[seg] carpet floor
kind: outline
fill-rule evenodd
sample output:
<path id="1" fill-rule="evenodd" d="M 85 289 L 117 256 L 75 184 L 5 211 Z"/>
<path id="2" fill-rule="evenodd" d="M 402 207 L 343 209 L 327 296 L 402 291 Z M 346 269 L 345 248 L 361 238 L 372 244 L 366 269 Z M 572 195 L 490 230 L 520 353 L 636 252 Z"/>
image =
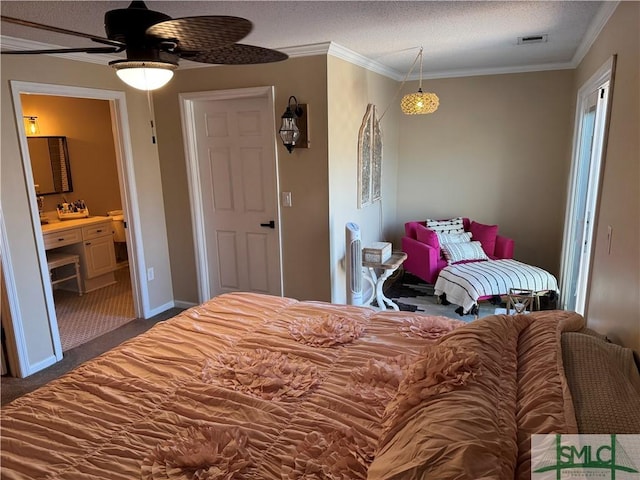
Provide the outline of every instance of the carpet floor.
<path id="1" fill-rule="evenodd" d="M 116 283 L 79 296 L 76 292 L 57 289 L 54 294 L 56 313 L 63 351 L 66 351 L 116 329 L 135 319 L 135 315 L 129 269 L 125 267 L 115 271 Z"/>
<path id="2" fill-rule="evenodd" d="M 65 351 L 62 360 L 47 368 L 25 378 L 11 377 L 7 375 L 1 377 L 0 384 L 0 404 L 3 405 L 63 375 L 83 363 L 144 332 L 156 324 L 180 313 L 184 309 L 178 308 L 172 308 L 149 319 L 135 319 L 107 333 L 69 350 Z"/>
<path id="3" fill-rule="evenodd" d="M 494 314 L 501 307 L 505 305 L 495 305 L 489 302 L 480 302 L 477 317 L 474 315 L 460 315 L 454 311 L 459 307 L 453 304 L 445 305 L 438 303 L 438 299 L 434 294 L 434 286 L 426 283 L 422 280 L 409 273 L 404 272 L 400 272 L 393 282 L 389 282 L 389 286 L 385 288 L 385 295 L 396 303 L 401 311 L 410 311 L 423 313 L 427 315 L 432 315 L 443 316 L 469 322 L 475 319 Z"/>

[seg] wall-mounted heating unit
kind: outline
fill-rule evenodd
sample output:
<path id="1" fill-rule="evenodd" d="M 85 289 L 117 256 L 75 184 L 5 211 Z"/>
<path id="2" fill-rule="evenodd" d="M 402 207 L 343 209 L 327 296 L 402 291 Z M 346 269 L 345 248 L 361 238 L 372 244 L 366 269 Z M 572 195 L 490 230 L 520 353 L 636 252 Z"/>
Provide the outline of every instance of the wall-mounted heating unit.
<path id="1" fill-rule="evenodd" d="M 347 303 L 351 305 L 363 305 L 362 253 L 360 229 L 357 224 L 350 222 L 345 226 L 346 244 L 346 283 Z"/>

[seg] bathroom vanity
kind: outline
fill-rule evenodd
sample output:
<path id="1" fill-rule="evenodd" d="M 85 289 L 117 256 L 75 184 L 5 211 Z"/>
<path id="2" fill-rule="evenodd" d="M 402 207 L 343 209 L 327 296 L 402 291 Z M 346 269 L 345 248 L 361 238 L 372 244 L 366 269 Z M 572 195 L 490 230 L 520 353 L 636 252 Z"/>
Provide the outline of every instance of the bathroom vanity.
<path id="1" fill-rule="evenodd" d="M 44 244 L 47 251 L 55 250 L 62 253 L 72 253 L 80 256 L 82 294 L 89 292 L 115 283 L 116 258 L 113 239 L 112 222 L 109 217 L 95 216 L 84 218 L 58 221 L 42 225 Z"/>

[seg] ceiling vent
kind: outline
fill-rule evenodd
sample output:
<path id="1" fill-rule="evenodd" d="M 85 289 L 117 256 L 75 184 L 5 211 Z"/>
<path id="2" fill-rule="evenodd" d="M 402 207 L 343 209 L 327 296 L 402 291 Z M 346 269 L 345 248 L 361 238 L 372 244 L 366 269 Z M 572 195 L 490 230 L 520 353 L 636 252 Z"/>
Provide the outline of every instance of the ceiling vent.
<path id="1" fill-rule="evenodd" d="M 548 34 L 541 34 L 539 35 L 532 35 L 528 36 L 518 37 L 517 41 L 518 45 L 525 45 L 539 43 L 546 43 L 548 38 Z"/>

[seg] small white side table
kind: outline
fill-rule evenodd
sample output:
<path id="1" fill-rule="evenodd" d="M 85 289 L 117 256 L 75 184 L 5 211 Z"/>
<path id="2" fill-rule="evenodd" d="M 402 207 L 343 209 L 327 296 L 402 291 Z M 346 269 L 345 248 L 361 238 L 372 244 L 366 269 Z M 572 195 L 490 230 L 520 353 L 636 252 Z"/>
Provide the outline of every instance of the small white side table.
<path id="1" fill-rule="evenodd" d="M 407 257 L 406 252 L 393 252 L 389 259 L 380 263 L 363 261 L 362 265 L 369 272 L 371 282 L 374 287 L 371 295 L 364 305 L 371 305 L 375 297 L 379 310 L 385 310 L 389 308 L 399 312 L 399 307 L 390 299 L 385 296 L 383 292 L 384 283 L 388 277 L 400 267 Z M 381 273 L 378 277 L 377 270 L 381 270 Z"/>

